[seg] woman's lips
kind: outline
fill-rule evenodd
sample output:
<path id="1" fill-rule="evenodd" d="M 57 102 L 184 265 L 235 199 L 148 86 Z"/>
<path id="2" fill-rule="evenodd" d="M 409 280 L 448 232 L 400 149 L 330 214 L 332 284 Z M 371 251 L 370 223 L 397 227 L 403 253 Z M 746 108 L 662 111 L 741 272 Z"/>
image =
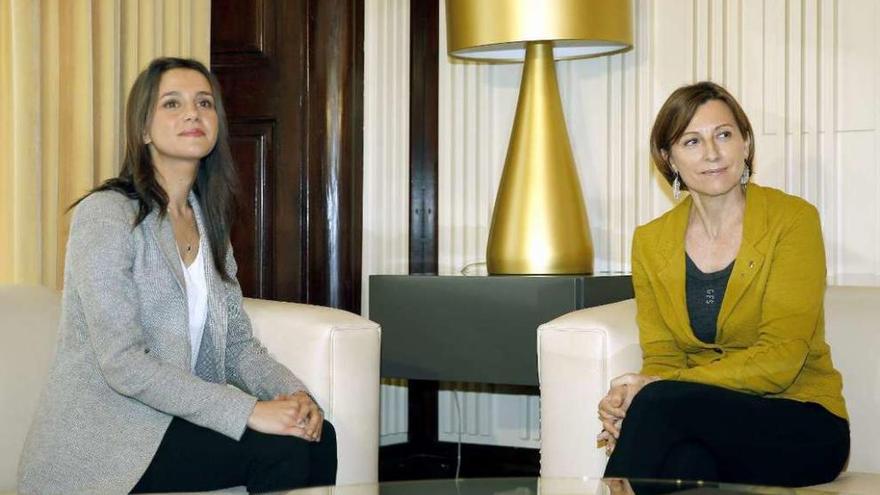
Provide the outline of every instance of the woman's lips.
<path id="1" fill-rule="evenodd" d="M 185 131 L 179 134 L 182 136 L 189 137 L 201 137 L 205 136 L 205 135 L 204 131 L 198 129 L 194 129 L 192 130 Z"/>

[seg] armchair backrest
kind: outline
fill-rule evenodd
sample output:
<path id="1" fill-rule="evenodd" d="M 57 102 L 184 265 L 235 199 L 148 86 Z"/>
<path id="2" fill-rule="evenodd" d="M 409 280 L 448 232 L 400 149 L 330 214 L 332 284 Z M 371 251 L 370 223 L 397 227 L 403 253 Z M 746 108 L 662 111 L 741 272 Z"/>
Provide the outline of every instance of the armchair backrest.
<path id="1" fill-rule="evenodd" d="M 2 285 L 0 289 L 0 314 L 3 322 L 0 326 L 0 402 L 0 486 L 0 492 L 15 491 L 18 460 L 43 387 L 48 375 L 49 367 L 54 354 L 60 310 L 60 293 L 41 286 L 20 286 Z"/>
<path id="2" fill-rule="evenodd" d="M 880 287 L 854 287 L 834 286 L 827 289 L 825 299 L 826 339 L 830 345 L 834 364 L 843 376 L 843 392 L 850 417 L 851 445 L 850 458 L 847 471 L 880 473 L 880 424 L 877 420 L 880 415 Z"/>

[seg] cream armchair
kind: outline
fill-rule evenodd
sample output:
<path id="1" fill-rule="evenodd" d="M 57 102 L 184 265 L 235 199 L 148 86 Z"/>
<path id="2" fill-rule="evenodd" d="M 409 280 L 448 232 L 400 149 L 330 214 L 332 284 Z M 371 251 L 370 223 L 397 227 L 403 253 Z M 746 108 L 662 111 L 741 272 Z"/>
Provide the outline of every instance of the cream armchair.
<path id="1" fill-rule="evenodd" d="M 537 339 L 541 401 L 541 477 L 602 477 L 606 460 L 604 449 L 597 448 L 596 437 L 601 428 L 597 415 L 597 404 L 606 392 L 610 379 L 627 372 L 639 371 L 641 364 L 641 352 L 638 342 L 638 329 L 635 322 L 635 301 L 631 300 L 577 311 L 562 316 L 539 327 Z M 827 288 L 825 300 L 826 336 L 831 346 L 834 363 L 843 376 L 845 397 L 851 420 L 851 452 L 846 473 L 824 488 L 854 493 L 880 493 L 880 471 L 880 424 L 877 420 L 880 415 L 880 327 L 880 287 L 836 287 Z"/>
<path id="2" fill-rule="evenodd" d="M 337 431 L 338 451 L 338 484 L 375 483 L 378 475 L 379 377 L 380 327 L 373 322 L 345 311 L 309 305 L 245 299 L 245 307 L 252 319 L 255 333 L 274 357 L 287 366 L 307 384 Z M 60 294 L 44 287 L 0 286 L 0 310 L 2 341 L 0 348 L 0 452 L 0 493 L 15 490 L 17 463 L 54 351 L 60 308 Z"/>

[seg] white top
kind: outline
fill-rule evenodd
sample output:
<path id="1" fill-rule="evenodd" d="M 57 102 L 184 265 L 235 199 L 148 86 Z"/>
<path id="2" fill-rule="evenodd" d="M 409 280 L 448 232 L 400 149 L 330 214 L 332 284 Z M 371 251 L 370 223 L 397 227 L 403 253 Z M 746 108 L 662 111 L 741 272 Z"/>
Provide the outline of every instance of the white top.
<path id="1" fill-rule="evenodd" d="M 198 251 L 195 258 L 189 267 L 180 259 L 185 279 L 188 304 L 188 310 L 189 334 L 191 346 L 191 371 L 194 371 L 200 348 L 207 316 L 207 294 L 205 264 L 201 246 L 197 245 Z"/>

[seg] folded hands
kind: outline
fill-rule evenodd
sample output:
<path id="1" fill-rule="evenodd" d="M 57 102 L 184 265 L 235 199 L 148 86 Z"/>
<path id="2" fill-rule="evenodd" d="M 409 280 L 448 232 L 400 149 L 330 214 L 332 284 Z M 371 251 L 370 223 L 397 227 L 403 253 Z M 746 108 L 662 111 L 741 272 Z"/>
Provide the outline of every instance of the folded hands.
<path id="1" fill-rule="evenodd" d="M 603 429 L 597 438 L 598 442 L 604 443 L 608 456 L 612 453 L 616 444 L 626 413 L 633 399 L 642 388 L 649 383 L 659 380 L 659 377 L 632 373 L 628 373 L 615 378 L 611 381 L 609 393 L 599 402 L 598 410 Z"/>
<path id="2" fill-rule="evenodd" d="M 273 400 L 261 401 L 257 402 L 247 424 L 251 429 L 268 434 L 297 436 L 309 441 L 320 441 L 323 422 L 323 412 L 306 392 L 298 392 L 291 395 L 280 395 Z"/>

